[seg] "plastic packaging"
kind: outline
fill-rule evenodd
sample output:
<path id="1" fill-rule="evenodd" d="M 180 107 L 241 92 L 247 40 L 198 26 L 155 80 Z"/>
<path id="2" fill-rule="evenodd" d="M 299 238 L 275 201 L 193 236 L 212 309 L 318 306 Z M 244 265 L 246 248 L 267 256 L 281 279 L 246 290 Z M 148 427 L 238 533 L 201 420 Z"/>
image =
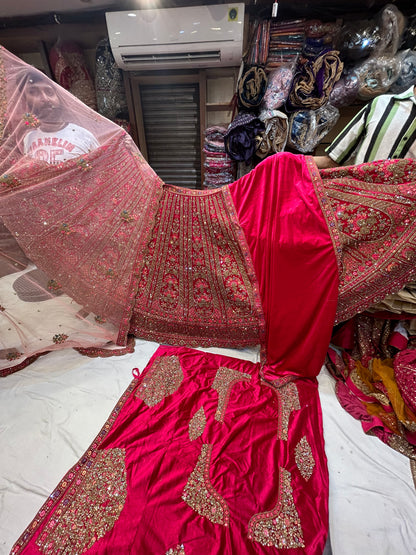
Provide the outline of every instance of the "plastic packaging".
<path id="1" fill-rule="evenodd" d="M 316 110 L 306 110 L 294 112 L 289 119 L 288 145 L 294 148 L 304 154 L 311 153 L 314 149 L 336 124 L 339 118 L 339 109 L 329 104 L 326 105 Z"/>
<path id="2" fill-rule="evenodd" d="M 262 107 L 267 110 L 276 110 L 283 106 L 288 96 L 294 76 L 292 68 L 289 66 L 283 66 L 271 71 L 268 76 L 268 83 L 262 104 Z"/>
<path id="3" fill-rule="evenodd" d="M 393 56 L 382 56 L 371 57 L 358 66 L 354 68 L 359 80 L 359 84 L 358 97 L 365 101 L 370 100 L 375 97 L 388 91 L 393 83 L 398 79 L 401 71 L 401 59 L 399 55 Z"/>
<path id="4" fill-rule="evenodd" d="M 357 74 L 353 71 L 349 73 L 343 74 L 339 80 L 334 86 L 329 97 L 329 104 L 338 108 L 350 105 L 354 102 L 358 94 L 360 83 Z"/>
<path id="5" fill-rule="evenodd" d="M 99 113 L 113 121 L 117 118 L 128 119 L 128 114 L 127 103 L 121 70 L 117 67 L 111 51 L 108 39 L 103 39 L 97 44 L 96 53 L 96 70 L 95 83 L 97 99 L 97 108 Z"/>
<path id="6" fill-rule="evenodd" d="M 399 76 L 390 88 L 390 91 L 395 94 L 397 94 L 405 91 L 412 85 L 416 84 L 416 52 L 409 49 L 398 52 L 398 56 L 400 56 L 401 62 L 401 70 Z"/>
<path id="7" fill-rule="evenodd" d="M 288 119 L 287 115 L 280 111 L 276 110 L 264 110 L 259 114 L 259 119 L 265 124 L 265 131 L 256 137 L 256 155 L 261 158 L 263 158 L 271 154 L 283 151 L 286 145 L 288 133 Z"/>

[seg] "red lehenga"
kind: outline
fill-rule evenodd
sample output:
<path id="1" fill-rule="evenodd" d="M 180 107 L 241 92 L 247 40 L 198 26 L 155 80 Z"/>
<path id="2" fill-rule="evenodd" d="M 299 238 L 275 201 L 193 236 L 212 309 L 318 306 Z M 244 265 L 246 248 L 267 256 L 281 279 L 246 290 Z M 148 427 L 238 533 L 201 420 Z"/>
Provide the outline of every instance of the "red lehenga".
<path id="1" fill-rule="evenodd" d="M 412 161 L 388 162 L 319 174 L 311 158 L 284 153 L 267 158 L 248 175 L 217 191 L 187 191 L 162 184 L 126 134 L 63 92 L 67 112 L 94 134 L 101 146 L 85 155 L 51 166 L 22 154 L 21 130 L 17 122 L 22 105 L 15 79 L 26 65 L 2 50 L 4 77 L 2 98 L 3 132 L 0 214 L 4 223 L 4 284 L 0 315 L 6 323 L 2 349 L 5 374 L 47 350 L 68 347 L 103 353 L 109 342 L 126 345 L 128 334 L 187 347 L 160 347 L 141 376 L 134 380 L 89 449 L 74 468 L 69 471 L 13 548 L 13 553 L 138 553 L 167 554 L 322 553 L 327 533 L 328 480 L 316 378 L 325 357 L 334 321 L 348 317 L 409 280 L 414 270 L 416 166 Z M 188 346 L 243 346 L 262 344 L 261 364 L 190 350 Z M 23 125 L 37 125 L 36 115 L 24 113 Z"/>

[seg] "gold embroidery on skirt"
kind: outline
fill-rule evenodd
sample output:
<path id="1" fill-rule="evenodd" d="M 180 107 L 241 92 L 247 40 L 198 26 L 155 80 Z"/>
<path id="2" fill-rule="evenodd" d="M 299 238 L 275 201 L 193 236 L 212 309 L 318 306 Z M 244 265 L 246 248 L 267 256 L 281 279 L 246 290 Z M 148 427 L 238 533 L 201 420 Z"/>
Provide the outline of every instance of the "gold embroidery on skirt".
<path id="1" fill-rule="evenodd" d="M 301 409 L 300 405 L 297 387 L 292 381 L 279 389 L 275 389 L 279 404 L 279 410 L 278 427 L 277 438 L 283 440 L 287 440 L 289 423 L 289 418 L 292 411 Z"/>
<path id="2" fill-rule="evenodd" d="M 217 493 L 211 483 L 209 474 L 212 449 L 212 445 L 203 443 L 197 463 L 188 480 L 183 492 L 182 498 L 193 510 L 213 523 L 228 526 L 230 517 L 228 505 L 221 495 Z"/>
<path id="3" fill-rule="evenodd" d="M 176 392 L 183 380 L 183 372 L 178 356 L 163 356 L 155 359 L 146 375 L 137 390 L 136 396 L 143 400 L 147 406 L 152 407 L 156 405 L 166 397 Z"/>
<path id="4" fill-rule="evenodd" d="M 220 367 L 218 370 L 211 388 L 217 391 L 219 397 L 217 410 L 215 415 L 215 419 L 220 422 L 223 422 L 232 387 L 240 381 L 248 381 L 252 378 L 249 374 L 240 372 L 235 370 L 224 367 Z"/>
<path id="5" fill-rule="evenodd" d="M 125 459 L 125 449 L 115 449 L 99 451 L 91 467 L 85 470 L 85 475 L 74 483 L 75 492 L 72 498 L 63 497 L 44 530 L 35 542 L 43 554 L 50 555 L 57 553 L 64 555 L 73 555 L 82 553 L 88 549 L 108 532 L 114 525 L 123 509 L 127 493 Z"/>
<path id="6" fill-rule="evenodd" d="M 182 543 L 181 545 L 177 545 L 175 548 L 171 548 L 167 551 L 165 555 L 186 555 L 184 546 Z"/>
<path id="7" fill-rule="evenodd" d="M 296 464 L 303 478 L 307 481 L 309 480 L 313 472 L 315 465 L 315 461 L 312 452 L 311 448 L 305 436 L 303 436 L 296 446 L 295 451 L 295 456 Z"/>
<path id="8" fill-rule="evenodd" d="M 196 439 L 201 436 L 205 428 L 206 424 L 206 418 L 203 406 L 200 407 L 200 408 L 194 415 L 190 421 L 188 431 L 191 441 Z"/>
<path id="9" fill-rule="evenodd" d="M 257 542 L 264 546 L 273 546 L 280 549 L 299 548 L 305 547 L 300 520 L 294 503 L 290 472 L 284 468 L 280 468 L 279 498 L 277 504 L 273 510 L 254 515 L 250 520 L 248 526 L 248 538 L 253 541 Z"/>

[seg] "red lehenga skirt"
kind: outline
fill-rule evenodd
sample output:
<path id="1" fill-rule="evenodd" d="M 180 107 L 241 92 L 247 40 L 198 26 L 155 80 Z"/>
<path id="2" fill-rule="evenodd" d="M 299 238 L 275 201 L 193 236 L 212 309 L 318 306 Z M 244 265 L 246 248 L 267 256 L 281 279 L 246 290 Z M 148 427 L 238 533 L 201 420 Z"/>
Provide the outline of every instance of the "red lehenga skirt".
<path id="1" fill-rule="evenodd" d="M 327 505 L 328 479 L 322 431 L 322 422 L 316 379 L 283 379 L 273 385 L 261 378 L 260 365 L 232 358 L 199 352 L 187 348 L 160 347 L 140 377 L 132 382 L 92 445 L 78 463 L 67 473 L 14 547 L 12 553 L 74 554 L 78 553 L 199 554 L 322 553 L 326 539 L 328 519 Z"/>
<path id="2" fill-rule="evenodd" d="M 14 547 L 13 553 L 230 553 L 321 553 L 326 542 L 328 481 L 316 377 L 324 358 L 336 310 L 338 267 L 333 242 L 318 199 L 319 176 L 311 161 L 291 154 L 267 160 L 256 171 L 222 191 L 200 196 L 199 206 L 217 208 L 214 220 L 223 222 L 214 228 L 209 253 L 221 252 L 228 264 L 220 279 L 236 275 L 236 268 L 246 272 L 245 287 L 229 288 L 241 305 L 228 302 L 229 320 L 244 328 L 244 307 L 256 307 L 257 328 L 247 319 L 247 330 L 256 329 L 262 344 L 262 362 L 257 364 L 178 347 L 160 347 L 141 377 L 135 380 L 82 460 L 68 473 Z M 158 317 L 166 305 L 159 298 L 147 315 L 150 333 L 162 321 L 164 332 L 176 329 L 174 320 L 169 327 Z M 149 247 L 170 256 L 170 250 L 163 251 L 164 221 L 156 219 L 154 236 Z M 171 205 L 195 202 L 195 196 L 167 188 L 166 197 L 173 196 Z M 143 271 L 148 278 L 163 258 L 158 255 L 152 265 L 146 257 Z M 214 328 L 219 306 L 215 302 L 211 317 L 206 320 L 206 329 Z M 166 273 L 162 264 L 158 280 L 148 280 L 160 288 Z M 180 256 L 187 260 L 188 244 L 181 240 Z M 188 321 L 188 330 L 205 331 L 197 322 Z M 188 227 L 183 226 L 178 235 L 182 240 Z M 233 265 L 233 261 L 238 253 L 241 265 Z M 138 294 L 135 307 L 141 302 Z"/>

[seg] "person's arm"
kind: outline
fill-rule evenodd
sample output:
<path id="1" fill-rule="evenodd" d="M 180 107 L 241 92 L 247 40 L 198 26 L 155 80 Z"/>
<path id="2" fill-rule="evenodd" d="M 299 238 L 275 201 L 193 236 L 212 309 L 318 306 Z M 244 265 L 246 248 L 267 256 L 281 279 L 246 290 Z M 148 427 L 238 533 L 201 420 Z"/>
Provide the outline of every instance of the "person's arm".
<path id="1" fill-rule="evenodd" d="M 354 118 L 349 122 L 339 134 L 325 150 L 326 156 L 322 157 L 330 159 L 329 163 L 333 162 L 333 165 L 323 166 L 317 166 L 323 168 L 328 167 L 341 166 L 348 160 L 355 150 L 357 146 L 363 138 L 366 132 L 366 124 L 367 118 L 371 111 L 372 103 L 370 102 L 358 112 Z"/>
<path id="2" fill-rule="evenodd" d="M 319 169 L 323 169 L 330 168 L 338 166 L 338 164 L 328 156 L 323 155 L 325 156 L 314 156 L 313 158 L 316 164 Z"/>

